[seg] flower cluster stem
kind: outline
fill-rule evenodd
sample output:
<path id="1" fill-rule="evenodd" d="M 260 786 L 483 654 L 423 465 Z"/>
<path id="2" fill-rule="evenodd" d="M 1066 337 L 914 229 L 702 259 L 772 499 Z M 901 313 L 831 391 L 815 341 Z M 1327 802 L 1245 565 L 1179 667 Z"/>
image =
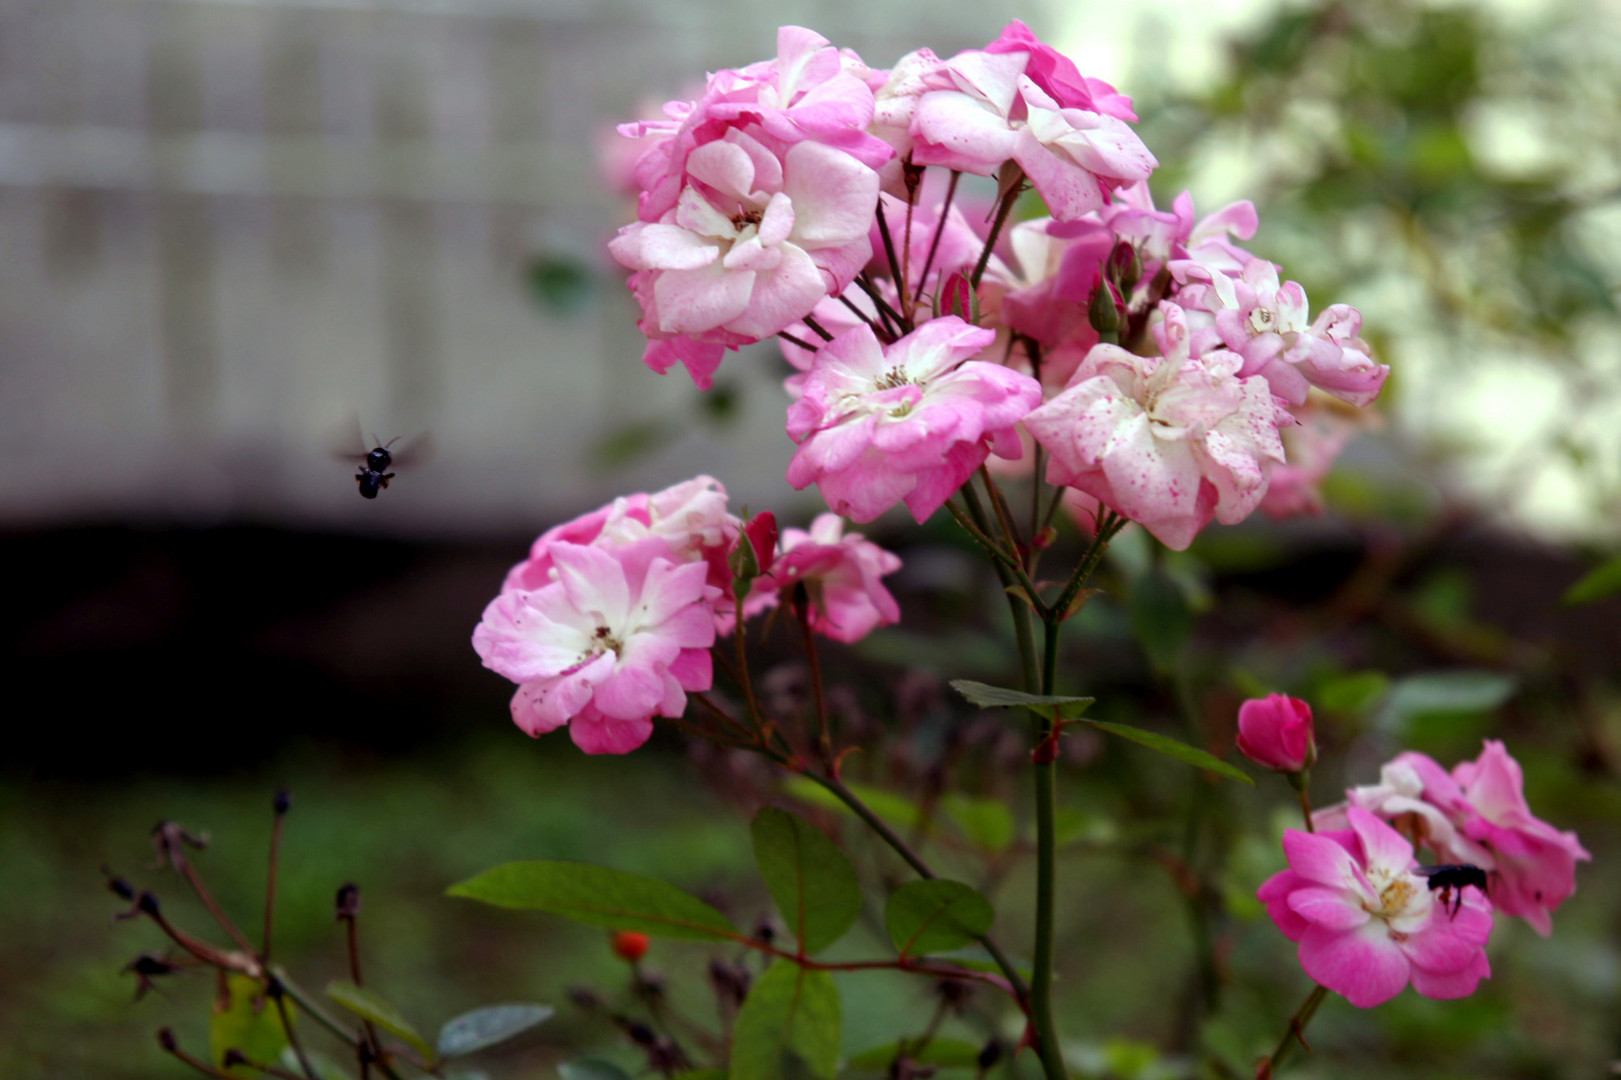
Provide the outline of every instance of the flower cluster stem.
<path id="1" fill-rule="evenodd" d="M 1257 1068 L 1256 1080 L 1272 1080 L 1297 1045 L 1310 1049 L 1302 1035 L 1329 992 L 1325 986 L 1316 985 L 1295 1014 L 1290 1018 L 1288 1027 L 1273 1053 L 1261 1061 Z"/>

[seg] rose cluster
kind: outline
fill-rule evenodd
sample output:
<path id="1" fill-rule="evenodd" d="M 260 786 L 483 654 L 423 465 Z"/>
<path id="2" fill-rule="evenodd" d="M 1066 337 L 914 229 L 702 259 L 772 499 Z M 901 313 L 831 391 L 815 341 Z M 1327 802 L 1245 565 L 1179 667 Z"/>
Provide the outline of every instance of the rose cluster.
<path id="1" fill-rule="evenodd" d="M 946 58 L 920 48 L 884 72 L 803 27 L 781 28 L 776 59 L 711 74 L 695 100 L 667 103 L 661 117 L 620 127 L 639 149 L 633 160 L 617 155 L 620 184 L 637 197 L 638 219 L 609 244 L 641 306 L 646 364 L 661 372 L 680 362 L 706 388 L 727 350 L 776 336 L 792 366 L 787 431 L 798 447 L 787 476 L 796 489 L 815 484 L 835 512 L 864 523 L 902 502 L 920 522 L 946 502 L 989 457 L 1018 460 L 1032 441 L 1045 452 L 1045 482 L 1069 488 L 1144 526 L 1169 547 L 1184 549 L 1208 522 L 1238 523 L 1259 507 L 1280 515 L 1320 508 L 1315 488 L 1389 374 L 1359 336 L 1360 314 L 1339 303 L 1312 314 L 1303 288 L 1240 246 L 1258 228 L 1255 208 L 1243 201 L 1199 219 L 1186 192 L 1159 210 L 1146 183 L 1158 163 L 1134 131 L 1131 100 L 1077 67 L 1015 20 L 993 43 Z M 957 196 L 961 174 L 997 178 L 996 199 L 987 206 Z M 1024 188 L 1033 188 L 1049 215 L 1004 228 Z"/>
<path id="2" fill-rule="evenodd" d="M 791 593 L 814 631 L 846 643 L 899 619 L 897 603 L 879 579 L 899 569 L 900 559 L 855 533 L 846 533 L 836 515 L 821 515 L 808 530 L 777 530 L 773 516 L 764 513 L 745 523 L 728 511 L 726 490 L 713 478 L 702 476 L 656 493 L 630 495 L 543 533 L 525 560 L 514 567 L 473 633 L 473 645 L 486 666 L 518 684 L 511 705 L 514 722 L 533 737 L 567 724 L 574 742 L 587 753 L 625 753 L 641 745 L 652 733 L 653 717 L 680 718 L 689 693 L 707 690 L 712 685 L 711 645 L 737 621 L 735 598 L 742 595 L 745 618 L 767 610 Z M 743 543 L 749 545 L 751 572 L 746 592 L 738 583 L 736 554 Z"/>
<path id="3" fill-rule="evenodd" d="M 1313 832 L 1286 830 L 1283 843 L 1290 867 L 1269 879 L 1257 893 L 1280 930 L 1299 946 L 1300 963 L 1312 979 L 1363 1008 L 1381 1004 L 1410 984 L 1422 996 L 1445 999 L 1468 996 L 1491 971 L 1485 951 L 1496 911 L 1523 918 L 1543 936 L 1551 931 L 1551 912 L 1573 893 L 1576 862 L 1590 858 L 1573 833 L 1556 829 L 1532 815 L 1524 797 L 1522 770 L 1500 742 L 1488 740 L 1478 760 L 1458 764 L 1450 773 L 1426 755 L 1405 751 L 1382 768 L 1380 784 L 1350 789 L 1345 802 L 1312 815 Z M 1303 702 L 1275 695 L 1246 703 L 1240 718 L 1241 746 L 1250 758 L 1285 773 L 1297 773 L 1313 757 L 1310 709 Z M 1427 847 L 1433 864 L 1420 866 L 1416 854 Z"/>

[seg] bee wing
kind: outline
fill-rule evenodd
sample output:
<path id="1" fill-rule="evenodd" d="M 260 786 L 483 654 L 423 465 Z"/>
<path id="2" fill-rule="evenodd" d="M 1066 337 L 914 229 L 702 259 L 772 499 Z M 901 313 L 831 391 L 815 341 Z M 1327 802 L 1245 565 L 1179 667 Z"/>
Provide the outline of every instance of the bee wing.
<path id="1" fill-rule="evenodd" d="M 366 442 L 357 410 L 350 414 L 347 422 L 340 431 L 334 433 L 334 437 L 330 441 L 330 454 L 333 458 L 353 463 L 357 459 L 364 461 L 372 445 Z"/>
<path id="2" fill-rule="evenodd" d="M 432 456 L 434 448 L 431 433 L 425 431 L 414 436 L 391 445 L 390 450 L 394 467 L 413 467 L 422 464 Z"/>

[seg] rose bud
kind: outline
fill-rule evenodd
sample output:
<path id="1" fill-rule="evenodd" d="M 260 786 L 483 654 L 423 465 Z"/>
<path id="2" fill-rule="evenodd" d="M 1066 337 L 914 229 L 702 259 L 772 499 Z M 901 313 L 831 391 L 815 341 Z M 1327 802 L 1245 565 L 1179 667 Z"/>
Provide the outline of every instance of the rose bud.
<path id="1" fill-rule="evenodd" d="M 613 952 L 620 958 L 631 963 L 639 961 L 649 949 L 649 936 L 643 933 L 631 931 L 619 931 L 612 934 L 611 945 Z"/>
<path id="2" fill-rule="evenodd" d="M 1316 749 L 1313 736 L 1313 721 L 1310 706 L 1302 700 L 1273 693 L 1265 698 L 1246 700 L 1239 709 L 1237 745 L 1240 751 L 1253 761 L 1269 769 L 1285 773 L 1298 773 L 1310 768 L 1316 761 Z"/>

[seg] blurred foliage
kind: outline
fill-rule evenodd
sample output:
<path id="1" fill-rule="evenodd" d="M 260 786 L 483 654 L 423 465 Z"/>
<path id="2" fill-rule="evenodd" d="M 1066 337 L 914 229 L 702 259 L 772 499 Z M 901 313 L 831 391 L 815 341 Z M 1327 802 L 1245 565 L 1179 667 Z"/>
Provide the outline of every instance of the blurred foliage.
<path id="1" fill-rule="evenodd" d="M 1363 309 L 1365 333 L 1394 369 L 1385 397 L 1417 452 L 1454 465 L 1479 499 L 1502 502 L 1525 522 L 1556 533 L 1621 538 L 1621 339 L 1615 319 L 1621 272 L 1621 30 L 1611 7 L 1573 2 L 1514 7 L 1373 0 L 1285 6 L 1247 39 L 1231 43 L 1227 78 L 1199 98 L 1166 98 L 1145 64 L 1132 81 L 1144 117 L 1143 136 L 1163 164 L 1152 181 L 1162 200 L 1201 180 L 1257 203 L 1262 230 L 1250 248 L 1304 284 L 1318 306 L 1341 299 Z"/>

